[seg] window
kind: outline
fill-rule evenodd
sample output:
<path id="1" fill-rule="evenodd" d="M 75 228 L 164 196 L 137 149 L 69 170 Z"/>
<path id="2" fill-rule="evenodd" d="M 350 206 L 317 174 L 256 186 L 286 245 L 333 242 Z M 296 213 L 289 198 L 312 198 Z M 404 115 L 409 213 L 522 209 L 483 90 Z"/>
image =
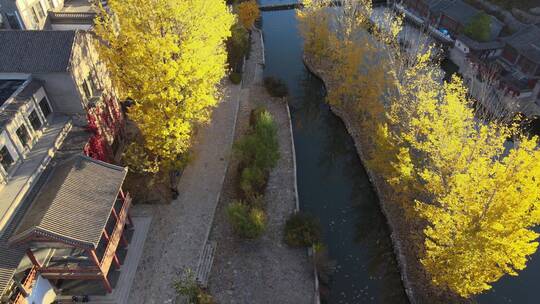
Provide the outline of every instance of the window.
<path id="1" fill-rule="evenodd" d="M 39 106 L 44 116 L 44 117 L 48 117 L 51 113 L 52 112 L 50 107 L 45 97 L 43 97 L 39 103 Z"/>
<path id="2" fill-rule="evenodd" d="M 32 17 L 34 24 L 34 25 L 36 28 L 39 24 L 39 18 L 35 7 L 32 7 L 31 10 Z"/>
<path id="3" fill-rule="evenodd" d="M 33 7 L 37 7 L 37 11 L 40 17 L 40 19 L 46 18 L 45 17 L 45 11 L 41 2 L 39 2 Z"/>
<path id="4" fill-rule="evenodd" d="M 48 4 L 50 9 L 54 9 L 54 4 L 52 0 L 48 0 Z"/>
<path id="5" fill-rule="evenodd" d="M 42 124 L 42 123 L 36 111 L 37 110 L 33 110 L 28 117 L 29 120 L 34 130 L 38 130 L 41 128 Z"/>
<path id="6" fill-rule="evenodd" d="M 91 91 L 90 86 L 87 80 L 84 80 L 83 83 L 83 87 L 84 93 L 86 98 L 89 99 L 93 96 L 92 95 Z"/>
<path id="7" fill-rule="evenodd" d="M 5 171 L 7 172 L 9 168 L 14 161 L 6 146 L 3 146 L 0 150 L 0 162 Z"/>
<path id="8" fill-rule="evenodd" d="M 21 125 L 16 131 L 16 133 L 23 146 L 27 146 L 30 138 L 29 135 L 27 128 L 26 129 L 25 125 Z"/>

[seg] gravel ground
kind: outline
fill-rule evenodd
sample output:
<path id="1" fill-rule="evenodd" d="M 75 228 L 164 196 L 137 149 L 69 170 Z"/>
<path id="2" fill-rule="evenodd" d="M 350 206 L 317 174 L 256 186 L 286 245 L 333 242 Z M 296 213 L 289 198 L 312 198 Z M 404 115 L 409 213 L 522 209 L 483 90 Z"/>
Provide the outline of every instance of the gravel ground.
<path id="1" fill-rule="evenodd" d="M 314 303 L 314 286 L 313 267 L 305 249 L 293 249 L 286 246 L 283 241 L 283 230 L 286 219 L 296 209 L 294 168 L 291 142 L 290 123 L 285 102 L 281 100 L 269 97 L 260 83 L 262 76 L 262 70 L 257 52 L 260 52 L 259 40 L 255 37 L 253 48 L 254 53 L 248 62 L 246 69 L 252 69 L 248 75 L 253 75 L 254 82 L 250 80 L 243 90 L 237 124 L 236 139 L 248 129 L 250 111 L 259 105 L 265 106 L 274 117 L 279 127 L 278 132 L 281 157 L 276 167 L 271 173 L 265 194 L 265 200 L 268 222 L 266 231 L 260 239 L 250 241 L 239 239 L 233 232 L 226 215 L 226 206 L 237 196 L 236 187 L 238 180 L 237 167 L 238 163 L 234 160 L 230 162 L 211 232 L 210 239 L 217 242 L 217 249 L 209 281 L 210 292 L 219 304 L 232 303 L 260 304 L 269 303 L 291 304 Z"/>
<path id="2" fill-rule="evenodd" d="M 183 276 L 184 269 L 189 268 L 195 271 L 211 227 L 215 210 L 222 187 L 231 149 L 236 112 L 239 100 L 240 86 L 228 84 L 226 88 L 224 97 L 218 107 L 214 110 L 211 122 L 199 130 L 195 137 L 193 148 L 194 158 L 185 169 L 178 185 L 179 197 L 170 204 L 166 205 L 137 205 L 132 209 L 133 215 L 152 214 L 153 220 L 145 244 L 142 258 L 137 270 L 136 277 L 131 290 L 128 304 L 176 303 L 176 294 L 172 284 Z"/>

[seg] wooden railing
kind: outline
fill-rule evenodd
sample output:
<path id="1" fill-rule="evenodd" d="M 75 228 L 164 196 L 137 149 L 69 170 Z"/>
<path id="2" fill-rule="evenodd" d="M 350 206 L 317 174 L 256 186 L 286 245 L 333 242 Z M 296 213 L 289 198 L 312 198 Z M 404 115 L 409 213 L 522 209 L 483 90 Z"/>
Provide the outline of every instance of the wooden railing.
<path id="1" fill-rule="evenodd" d="M 31 288 L 37 276 L 37 267 L 32 267 L 29 273 L 26 277 L 23 282 L 21 282 L 22 286 L 29 292 L 31 291 Z M 13 303 L 16 304 L 21 304 L 26 303 L 24 294 L 21 292 L 19 292 L 16 297 Z"/>
<path id="2" fill-rule="evenodd" d="M 122 237 L 128 214 L 129 209 L 131 205 L 132 200 L 128 192 L 124 200 L 122 207 L 118 215 L 118 219 L 111 235 L 110 235 L 108 243 L 102 259 L 100 263 L 101 270 L 106 276 L 114 259 L 118 245 Z"/>

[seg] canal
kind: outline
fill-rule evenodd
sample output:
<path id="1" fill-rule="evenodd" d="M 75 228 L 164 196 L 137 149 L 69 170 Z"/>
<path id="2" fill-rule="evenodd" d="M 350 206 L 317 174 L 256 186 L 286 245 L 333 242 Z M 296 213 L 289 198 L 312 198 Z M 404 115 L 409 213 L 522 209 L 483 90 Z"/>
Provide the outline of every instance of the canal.
<path id="1" fill-rule="evenodd" d="M 341 120 L 332 113 L 325 101 L 325 91 L 322 82 L 309 73 L 302 62 L 303 42 L 298 30 L 294 10 L 262 12 L 262 23 L 265 41 L 266 63 L 265 76 L 275 76 L 284 80 L 289 87 L 290 103 L 297 160 L 298 186 L 301 209 L 316 216 L 322 224 L 324 241 L 331 257 L 337 264 L 336 270 L 323 293 L 327 295 L 327 303 L 408 303 L 402 284 L 389 236 L 389 230 L 384 217 L 380 210 L 378 199 L 370 183 L 363 166 L 356 153 L 353 142 Z M 518 277 L 505 276 L 495 284 L 493 289 L 477 297 L 476 302 L 488 304 L 519 303 L 523 304 L 538 303 L 538 293 L 536 283 L 540 277 L 540 260 L 538 250 Z M 258 0 L 262 4 L 289 4 L 292 0 Z M 448 72 L 452 71 L 453 64 L 443 63 L 442 68 Z"/>
<path id="2" fill-rule="evenodd" d="M 357 155 L 353 142 L 341 120 L 333 114 L 325 103 L 325 93 L 323 84 L 306 70 L 302 61 L 303 42 L 298 32 L 294 9 L 284 11 L 264 12 L 262 20 L 265 42 L 266 59 L 265 76 L 276 76 L 287 82 L 290 93 L 290 102 L 297 159 L 298 185 L 301 209 L 319 218 L 323 228 L 324 243 L 327 247 L 331 258 L 336 261 L 336 271 L 331 277 L 328 287 L 327 303 L 407 303 L 389 236 L 389 231 L 384 217 L 380 210 L 379 203 L 360 160 Z M 263 5 L 272 1 L 262 1 Z"/>

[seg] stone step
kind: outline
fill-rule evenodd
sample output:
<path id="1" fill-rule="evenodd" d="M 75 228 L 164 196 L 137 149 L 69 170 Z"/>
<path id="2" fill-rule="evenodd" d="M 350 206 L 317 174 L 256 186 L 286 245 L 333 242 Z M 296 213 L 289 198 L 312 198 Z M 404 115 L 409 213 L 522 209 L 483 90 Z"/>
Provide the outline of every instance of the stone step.
<path id="1" fill-rule="evenodd" d="M 196 274 L 196 278 L 199 284 L 204 287 L 207 287 L 209 277 L 214 258 L 215 252 L 217 245 L 216 241 L 208 241 L 204 247 L 203 252 L 200 256 Z"/>

